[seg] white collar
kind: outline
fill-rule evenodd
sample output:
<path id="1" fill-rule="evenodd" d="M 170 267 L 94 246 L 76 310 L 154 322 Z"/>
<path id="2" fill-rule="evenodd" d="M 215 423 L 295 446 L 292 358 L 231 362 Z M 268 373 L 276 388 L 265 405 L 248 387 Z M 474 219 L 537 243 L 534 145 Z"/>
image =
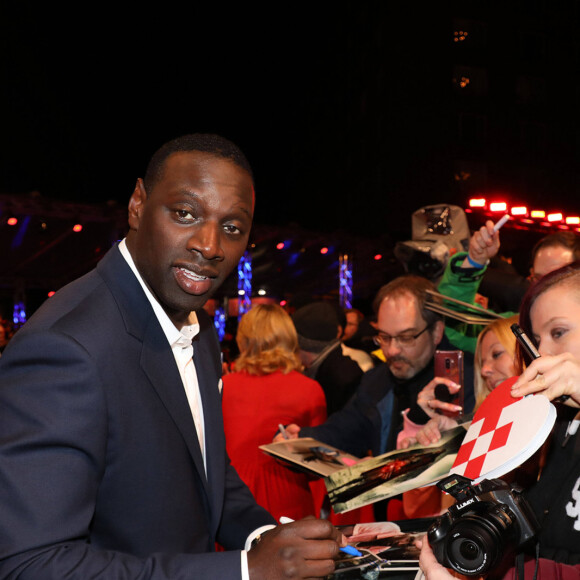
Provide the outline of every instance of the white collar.
<path id="1" fill-rule="evenodd" d="M 119 244 L 119 250 L 136 277 L 144 291 L 167 338 L 168 342 L 172 347 L 180 341 L 184 339 L 191 342 L 195 336 L 199 333 L 200 328 L 196 313 L 192 311 L 189 316 L 189 324 L 184 325 L 180 331 L 170 319 L 163 308 L 153 295 L 142 278 L 126 245 L 126 237 Z"/>

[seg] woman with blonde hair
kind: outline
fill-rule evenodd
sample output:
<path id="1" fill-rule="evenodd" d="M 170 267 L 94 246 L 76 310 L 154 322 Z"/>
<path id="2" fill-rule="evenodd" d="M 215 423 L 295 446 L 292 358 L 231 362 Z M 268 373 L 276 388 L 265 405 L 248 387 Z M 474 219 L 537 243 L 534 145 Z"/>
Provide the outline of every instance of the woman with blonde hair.
<path id="1" fill-rule="evenodd" d="M 496 319 L 487 325 L 478 336 L 474 361 L 474 382 L 475 404 L 474 411 L 478 408 L 490 392 L 503 381 L 518 374 L 516 363 L 516 339 L 511 329 L 511 325 L 518 322 L 518 315 L 506 318 Z"/>
<path id="2" fill-rule="evenodd" d="M 298 340 L 295 328 L 290 317 L 283 308 L 274 304 L 258 304 L 241 317 L 236 337 L 241 356 L 234 362 L 234 372 L 223 376 L 223 411 L 227 450 L 233 464 L 241 478 L 248 486 L 259 504 L 266 509 L 277 519 L 283 516 L 295 519 L 317 514 L 307 475 L 290 470 L 259 450 L 259 445 L 270 443 L 279 424 L 297 423 L 301 425 L 316 426 L 326 420 L 326 402 L 323 390 L 317 382 L 301 374 L 302 364 L 298 355 Z"/>

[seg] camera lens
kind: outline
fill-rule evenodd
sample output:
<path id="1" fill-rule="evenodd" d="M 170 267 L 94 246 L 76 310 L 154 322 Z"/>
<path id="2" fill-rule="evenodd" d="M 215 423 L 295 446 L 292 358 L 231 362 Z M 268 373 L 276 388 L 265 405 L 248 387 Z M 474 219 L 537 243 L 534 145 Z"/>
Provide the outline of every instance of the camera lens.
<path id="1" fill-rule="evenodd" d="M 486 519 L 475 516 L 465 516 L 454 525 L 450 531 L 447 542 L 447 557 L 450 564 L 453 569 L 465 575 L 477 575 L 486 573 L 500 561 L 503 554 L 502 547 L 505 540 L 499 530 Z"/>
<path id="2" fill-rule="evenodd" d="M 465 540 L 460 546 L 459 550 L 461 555 L 465 560 L 472 561 L 478 559 L 480 555 L 480 550 L 476 543 L 470 540 Z"/>
<path id="3" fill-rule="evenodd" d="M 449 559 L 454 569 L 463 573 L 483 573 L 483 569 L 487 569 L 486 565 L 489 559 L 486 549 L 486 541 L 490 541 L 488 537 L 482 538 L 480 534 L 472 534 L 473 538 L 457 537 L 453 538 L 449 545 Z"/>
<path id="4" fill-rule="evenodd" d="M 459 551 L 463 557 L 467 560 L 476 560 L 479 556 L 479 547 L 476 543 L 469 540 L 465 540 L 459 548 Z"/>

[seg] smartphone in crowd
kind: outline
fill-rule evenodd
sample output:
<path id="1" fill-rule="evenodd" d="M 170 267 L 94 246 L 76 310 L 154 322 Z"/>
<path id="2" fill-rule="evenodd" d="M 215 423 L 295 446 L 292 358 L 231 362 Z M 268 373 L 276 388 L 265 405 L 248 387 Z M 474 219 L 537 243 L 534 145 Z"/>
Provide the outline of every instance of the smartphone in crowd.
<path id="1" fill-rule="evenodd" d="M 439 411 L 444 415 L 456 418 L 463 414 L 464 400 L 464 353 L 460 350 L 436 350 L 434 357 L 434 376 L 449 379 L 462 387 L 455 393 L 451 393 L 445 384 L 441 383 L 436 386 L 435 391 L 435 397 L 442 401 L 461 406 L 462 411 L 458 412 Z"/>

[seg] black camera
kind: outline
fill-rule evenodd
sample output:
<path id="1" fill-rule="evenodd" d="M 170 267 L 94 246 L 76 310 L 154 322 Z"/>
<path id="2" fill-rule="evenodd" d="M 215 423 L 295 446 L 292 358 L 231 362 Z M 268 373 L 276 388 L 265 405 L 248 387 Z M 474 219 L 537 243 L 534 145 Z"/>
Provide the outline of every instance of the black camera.
<path id="1" fill-rule="evenodd" d="M 435 521 L 428 530 L 428 540 L 438 561 L 443 565 L 467 576 L 485 574 L 502 562 L 506 554 L 519 548 L 534 537 L 539 530 L 539 525 L 534 513 L 522 494 L 522 490 L 516 487 L 512 487 L 500 479 L 482 480 L 478 485 L 472 485 L 472 481 L 460 475 L 452 475 L 438 482 L 439 489 L 453 496 L 457 502 Z"/>

